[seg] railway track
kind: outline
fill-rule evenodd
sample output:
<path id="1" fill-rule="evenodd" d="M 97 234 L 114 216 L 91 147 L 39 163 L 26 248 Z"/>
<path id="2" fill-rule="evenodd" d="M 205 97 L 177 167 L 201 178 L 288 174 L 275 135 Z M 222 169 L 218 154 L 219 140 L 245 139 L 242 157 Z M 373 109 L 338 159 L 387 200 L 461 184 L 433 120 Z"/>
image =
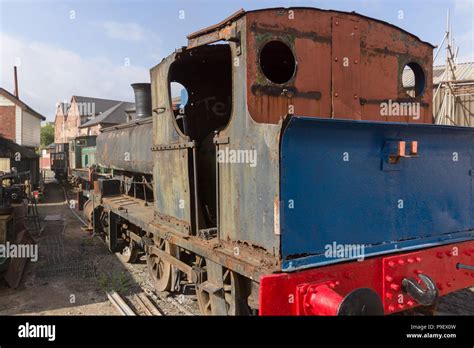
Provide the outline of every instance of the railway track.
<path id="1" fill-rule="evenodd" d="M 109 300 L 116 309 L 119 314 L 125 316 L 166 316 L 171 315 L 158 303 L 163 304 L 163 301 L 167 302 L 188 315 L 196 315 L 171 298 L 167 301 L 151 294 L 148 295 L 144 292 L 139 293 L 125 298 L 116 292 L 112 291 L 106 293 Z M 174 316 L 174 313 L 170 314 Z"/>
<path id="2" fill-rule="evenodd" d="M 155 316 L 180 315 L 192 316 L 199 315 L 198 311 L 187 306 L 183 303 L 190 298 L 196 299 L 195 295 L 187 295 L 179 294 L 175 296 L 167 293 L 156 293 L 148 278 L 148 282 L 141 286 L 141 292 L 128 297 L 119 295 L 117 292 L 107 292 L 107 296 L 120 315 L 151 315 Z M 85 221 L 70 204 L 71 200 L 67 186 L 59 182 L 64 198 L 64 203 L 73 214 L 75 218 L 85 226 L 89 226 Z M 139 266 L 135 264 L 126 264 L 127 267 L 132 269 L 133 273 Z"/>
<path id="3" fill-rule="evenodd" d="M 109 300 L 114 306 L 117 310 L 119 314 L 126 316 L 135 316 L 139 315 L 152 316 L 161 316 L 165 315 L 165 312 L 154 304 L 150 299 L 144 292 L 137 294 L 133 294 L 133 304 L 129 305 L 117 292 L 114 291 L 106 293 Z"/>

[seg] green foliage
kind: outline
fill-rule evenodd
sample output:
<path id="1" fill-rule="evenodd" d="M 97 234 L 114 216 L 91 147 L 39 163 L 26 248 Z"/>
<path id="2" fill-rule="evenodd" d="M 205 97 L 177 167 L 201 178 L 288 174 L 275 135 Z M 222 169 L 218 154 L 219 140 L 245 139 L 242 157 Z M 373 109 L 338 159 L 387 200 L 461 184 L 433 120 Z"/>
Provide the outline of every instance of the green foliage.
<path id="1" fill-rule="evenodd" d="M 40 144 L 42 148 L 54 142 L 54 125 L 52 124 L 48 124 L 42 127 L 41 126 L 40 139 Z"/>
<path id="2" fill-rule="evenodd" d="M 110 292 L 115 291 L 119 293 L 128 293 L 130 286 L 130 280 L 124 272 L 116 272 L 109 274 L 101 273 L 98 278 L 98 284 L 101 290 Z"/>

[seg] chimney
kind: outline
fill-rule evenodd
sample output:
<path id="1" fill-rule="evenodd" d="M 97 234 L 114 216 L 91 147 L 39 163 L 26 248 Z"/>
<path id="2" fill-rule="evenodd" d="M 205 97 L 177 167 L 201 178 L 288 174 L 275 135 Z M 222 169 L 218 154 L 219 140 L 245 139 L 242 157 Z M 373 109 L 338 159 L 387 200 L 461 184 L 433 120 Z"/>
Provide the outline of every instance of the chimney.
<path id="1" fill-rule="evenodd" d="M 136 114 L 135 119 L 138 119 L 152 116 L 151 107 L 152 109 L 151 100 L 151 83 L 135 83 L 131 85 L 134 91 L 135 97 L 135 106 Z"/>
<path id="2" fill-rule="evenodd" d="M 15 88 L 14 95 L 15 95 L 18 100 L 19 98 L 18 81 L 17 74 L 17 66 L 14 66 L 14 84 Z"/>

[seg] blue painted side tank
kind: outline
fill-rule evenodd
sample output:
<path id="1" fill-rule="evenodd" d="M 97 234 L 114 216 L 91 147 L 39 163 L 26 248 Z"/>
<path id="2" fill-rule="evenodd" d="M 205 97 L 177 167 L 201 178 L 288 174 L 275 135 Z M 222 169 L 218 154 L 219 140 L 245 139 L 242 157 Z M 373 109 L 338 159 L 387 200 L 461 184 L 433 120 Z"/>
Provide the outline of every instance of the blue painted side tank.
<path id="1" fill-rule="evenodd" d="M 417 124 L 383 123 L 293 117 L 288 124 L 281 139 L 281 250 L 283 261 L 283 269 L 289 271 L 316 265 L 343 261 L 323 256 L 327 246 L 336 243 L 340 245 L 357 244 L 364 246 L 365 256 L 431 246 L 473 238 L 474 214 L 472 198 L 472 179 L 474 140 L 474 128 L 451 127 Z M 406 146 L 405 157 L 400 157 L 399 147 L 402 140 Z M 415 152 L 410 154 L 412 145 Z"/>

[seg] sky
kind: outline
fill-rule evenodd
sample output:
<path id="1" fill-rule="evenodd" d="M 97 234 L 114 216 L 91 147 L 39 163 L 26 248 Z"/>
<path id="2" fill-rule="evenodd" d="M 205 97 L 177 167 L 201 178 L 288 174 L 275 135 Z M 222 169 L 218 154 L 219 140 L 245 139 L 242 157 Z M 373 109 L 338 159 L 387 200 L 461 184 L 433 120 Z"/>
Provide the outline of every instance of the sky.
<path id="1" fill-rule="evenodd" d="M 474 61 L 474 0 L 300 0 L 256 0 L 252 1 L 232 0 L 137 0 L 90 0 L 72 1 L 50 0 L 0 0 L 0 86 L 13 92 L 13 66 L 18 65 L 20 98 L 36 110 L 46 116 L 48 121 L 53 121 L 56 103 L 69 101 L 72 95 L 133 101 L 133 92 L 129 84 L 137 82 L 149 82 L 149 70 L 177 48 L 187 45 L 186 36 L 190 33 L 218 22 L 241 8 L 248 10 L 272 7 L 295 7 L 299 6 L 351 11 L 386 21 L 402 28 L 435 45 L 439 45 L 446 29 L 446 17 L 449 8 L 453 35 L 460 48 L 458 62 Z M 440 51 L 440 58 L 444 59 L 445 53 Z"/>

